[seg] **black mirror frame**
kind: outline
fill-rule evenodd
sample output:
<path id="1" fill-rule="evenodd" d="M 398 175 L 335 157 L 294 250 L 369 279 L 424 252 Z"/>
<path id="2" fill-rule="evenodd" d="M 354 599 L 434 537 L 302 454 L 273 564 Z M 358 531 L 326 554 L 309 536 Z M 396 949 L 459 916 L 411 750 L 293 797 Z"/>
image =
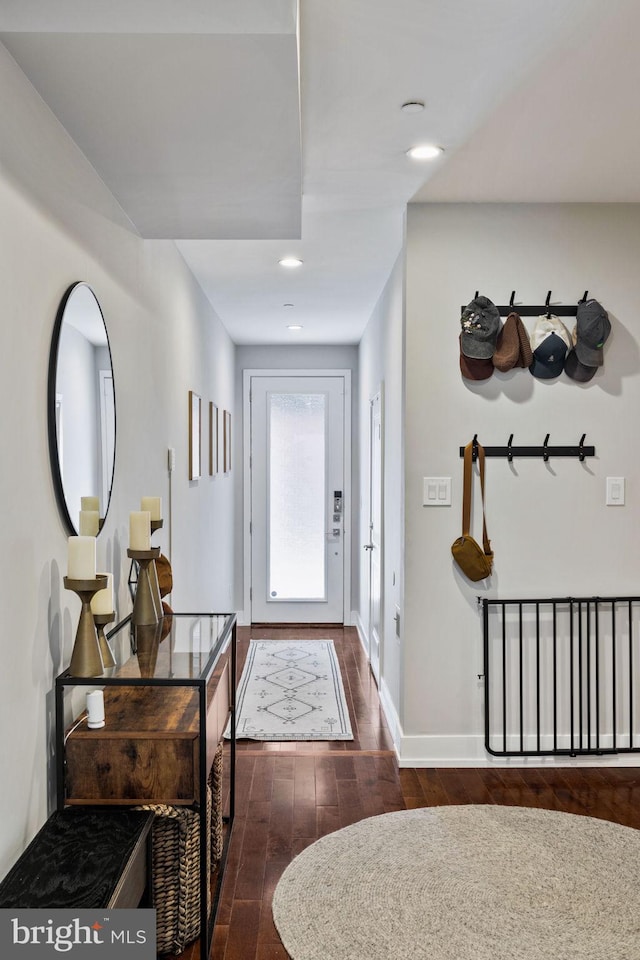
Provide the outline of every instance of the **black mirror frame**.
<path id="1" fill-rule="evenodd" d="M 49 456 L 56 499 L 64 525 L 71 536 L 76 536 L 78 531 L 69 514 L 60 468 L 55 410 L 56 406 L 56 388 L 59 342 L 64 315 L 69 298 L 78 287 L 83 286 L 90 290 L 96 302 L 104 327 L 113 378 L 113 360 L 108 332 L 101 306 L 92 288 L 84 281 L 75 281 L 64 293 L 56 314 L 49 356 L 47 394 L 47 416 Z M 109 500 L 105 506 L 103 520 L 107 518 L 112 493 L 116 459 L 117 435 L 117 413 L 115 401 L 115 377 L 114 380 L 114 449 L 113 466 L 109 489 Z"/>

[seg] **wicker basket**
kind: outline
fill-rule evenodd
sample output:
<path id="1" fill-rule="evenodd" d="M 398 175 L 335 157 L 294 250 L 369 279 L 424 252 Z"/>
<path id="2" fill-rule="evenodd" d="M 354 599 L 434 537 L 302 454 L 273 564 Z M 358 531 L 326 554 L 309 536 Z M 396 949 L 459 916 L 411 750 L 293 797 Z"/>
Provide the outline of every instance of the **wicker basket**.
<path id="1" fill-rule="evenodd" d="M 209 784 L 211 791 L 212 806 L 211 815 L 211 859 L 213 869 L 221 859 L 223 851 L 223 798 L 222 794 L 223 774 L 223 742 L 219 743 L 215 756 L 209 778 Z"/>
<path id="2" fill-rule="evenodd" d="M 152 830 L 152 884 L 153 904 L 156 910 L 156 948 L 158 953 L 181 953 L 187 944 L 200 935 L 200 878 L 199 867 L 200 833 L 200 812 L 189 808 L 155 804 L 142 808 L 152 810 L 156 816 Z M 207 818 L 210 826 L 206 868 L 208 877 L 222 854 L 223 835 L 222 828 L 222 776 L 223 754 L 221 743 L 215 756 L 207 788 Z M 211 905 L 210 886 L 208 884 L 208 910 Z"/>

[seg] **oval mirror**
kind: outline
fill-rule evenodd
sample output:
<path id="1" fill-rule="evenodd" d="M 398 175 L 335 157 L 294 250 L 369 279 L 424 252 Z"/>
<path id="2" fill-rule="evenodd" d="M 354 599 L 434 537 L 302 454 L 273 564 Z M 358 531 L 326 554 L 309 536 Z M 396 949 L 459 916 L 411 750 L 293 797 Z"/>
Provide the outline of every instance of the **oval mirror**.
<path id="1" fill-rule="evenodd" d="M 97 532 L 90 529 L 97 508 L 100 528 L 107 514 L 111 494 L 115 457 L 115 400 L 111 354 L 105 322 L 96 296 L 85 282 L 76 282 L 66 291 L 57 313 L 53 334 L 49 364 L 48 391 L 48 421 L 50 457 L 56 495 L 64 523 L 71 534 Z M 80 509 L 85 512 L 81 529 Z"/>

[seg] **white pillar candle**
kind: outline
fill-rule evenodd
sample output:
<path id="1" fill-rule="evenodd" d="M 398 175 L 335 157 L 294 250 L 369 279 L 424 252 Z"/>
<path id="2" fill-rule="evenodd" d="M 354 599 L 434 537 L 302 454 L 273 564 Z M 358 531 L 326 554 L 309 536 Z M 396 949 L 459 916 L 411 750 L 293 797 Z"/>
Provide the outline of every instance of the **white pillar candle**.
<path id="1" fill-rule="evenodd" d="M 96 537 L 99 531 L 99 512 L 96 510 L 83 510 L 80 511 L 79 518 L 79 534 L 83 536 L 89 536 Z"/>
<path id="2" fill-rule="evenodd" d="M 96 578 L 96 537 L 82 536 L 73 536 L 68 538 L 68 564 L 67 575 L 69 579 L 82 580 L 91 580 Z"/>
<path id="3" fill-rule="evenodd" d="M 129 548 L 132 550 L 147 551 L 151 549 L 150 511 L 130 512 L 129 537 Z"/>
<path id="4" fill-rule="evenodd" d="M 151 521 L 158 521 L 162 519 L 162 502 L 161 497 L 152 497 L 142 497 L 141 504 L 141 511 L 146 511 L 150 512 Z"/>
<path id="5" fill-rule="evenodd" d="M 99 511 L 99 497 L 95 496 L 82 496 L 81 499 L 81 510 L 92 511 Z"/>
<path id="6" fill-rule="evenodd" d="M 96 574 L 99 576 L 107 575 L 107 584 L 106 588 L 99 591 L 94 595 L 91 601 L 91 607 L 92 613 L 99 615 L 110 614 L 114 613 L 113 592 L 113 576 L 111 572 L 104 574 Z"/>
<path id="7" fill-rule="evenodd" d="M 103 727 L 105 724 L 104 699 L 103 690 L 96 690 L 87 694 L 86 701 L 88 727 L 92 729 Z"/>

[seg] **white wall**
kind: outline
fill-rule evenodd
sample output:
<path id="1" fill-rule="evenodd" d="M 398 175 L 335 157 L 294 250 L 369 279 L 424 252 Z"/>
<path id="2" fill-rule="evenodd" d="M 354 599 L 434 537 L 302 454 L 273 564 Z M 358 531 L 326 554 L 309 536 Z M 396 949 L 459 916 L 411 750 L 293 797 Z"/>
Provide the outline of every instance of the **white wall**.
<path id="1" fill-rule="evenodd" d="M 634 430 L 640 406 L 639 338 L 640 332 L 640 205 L 460 205 L 409 205 L 407 229 L 406 316 L 405 652 L 402 759 L 406 763 L 486 763 L 482 742 L 482 690 L 476 674 L 482 673 L 481 623 L 475 596 L 523 597 L 635 595 L 639 593 L 640 452 Z M 478 290 L 497 303 L 507 303 L 514 288 L 517 302 L 541 304 L 552 289 L 552 300 L 575 304 L 587 288 L 607 309 L 613 325 L 603 367 L 588 384 L 579 384 L 564 376 L 545 383 L 521 369 L 473 384 L 460 377 L 458 340 L 460 309 Z M 584 431 L 597 456 L 582 463 L 577 460 L 487 460 L 487 523 L 495 554 L 495 572 L 487 587 L 466 582 L 452 565 L 449 545 L 460 532 L 462 466 L 458 450 L 477 432 L 481 444 L 502 446 L 513 432 L 514 444 L 539 445 L 550 432 L 550 444 L 577 444 Z M 432 475 L 453 477 L 453 507 L 422 507 L 422 477 Z M 627 502 L 625 507 L 605 507 L 605 477 L 627 477 Z"/>
<path id="2" fill-rule="evenodd" d="M 177 467 L 172 483 L 174 609 L 231 607 L 233 598 L 233 486 L 230 478 L 189 484 L 187 466 L 188 389 L 232 410 L 234 394 L 234 346 L 171 242 L 143 242 L 131 228 L 118 205 L 1 45 L 0 48 L 0 313 L 3 319 L 0 388 L 3 447 L 0 494 L 3 510 L 0 559 L 0 602 L 2 609 L 0 699 L 0 735 L 3 781 L 0 799 L 0 876 L 7 870 L 47 816 L 53 798 L 53 679 L 69 662 L 79 611 L 79 600 L 63 588 L 68 540 L 57 510 L 48 458 L 46 405 L 48 355 L 55 317 L 61 297 L 73 281 L 84 280 L 94 289 L 103 310 L 112 348 L 118 427 L 114 489 L 106 525 L 97 542 L 99 568 L 114 572 L 120 616 L 131 610 L 127 587 L 128 514 L 139 507 L 141 495 L 162 495 L 166 526 L 153 541 L 168 550 L 170 525 L 167 447 L 175 447 Z"/>
<path id="3" fill-rule="evenodd" d="M 386 714 L 395 740 L 399 737 L 397 721 L 401 712 L 402 698 L 402 677 L 404 666 L 401 636 L 397 638 L 394 618 L 396 605 L 400 608 L 400 621 L 402 626 L 403 542 L 403 477 L 404 437 L 403 414 L 403 304 L 404 254 L 398 258 L 365 331 L 359 347 L 360 378 L 359 399 L 359 423 L 361 466 L 361 485 L 358 538 L 356 542 L 360 547 L 369 540 L 369 507 L 370 493 L 367 482 L 370 450 L 369 421 L 369 403 L 382 387 L 383 437 L 383 543 L 381 667 L 380 691 Z M 358 607 L 361 629 L 368 640 L 369 582 L 367 562 L 361 564 Z"/>
<path id="4" fill-rule="evenodd" d="M 236 346 L 236 388 L 235 403 L 238 412 L 242 410 L 242 391 L 243 371 L 248 369 L 277 370 L 351 369 L 352 423 L 352 455 L 351 459 L 352 475 L 351 493 L 352 499 L 352 548 L 351 579 L 353 596 L 359 576 L 359 557 L 357 551 L 357 499 L 359 487 L 359 470 L 360 456 L 358 444 L 357 417 L 358 383 L 358 350 L 356 346 L 282 346 Z M 236 593 L 234 609 L 242 610 L 244 585 L 243 514 L 243 478 L 240 470 L 234 475 L 235 493 L 236 564 Z M 244 430 L 239 415 L 237 421 L 240 427 L 233 436 L 235 464 L 243 463 Z"/>

